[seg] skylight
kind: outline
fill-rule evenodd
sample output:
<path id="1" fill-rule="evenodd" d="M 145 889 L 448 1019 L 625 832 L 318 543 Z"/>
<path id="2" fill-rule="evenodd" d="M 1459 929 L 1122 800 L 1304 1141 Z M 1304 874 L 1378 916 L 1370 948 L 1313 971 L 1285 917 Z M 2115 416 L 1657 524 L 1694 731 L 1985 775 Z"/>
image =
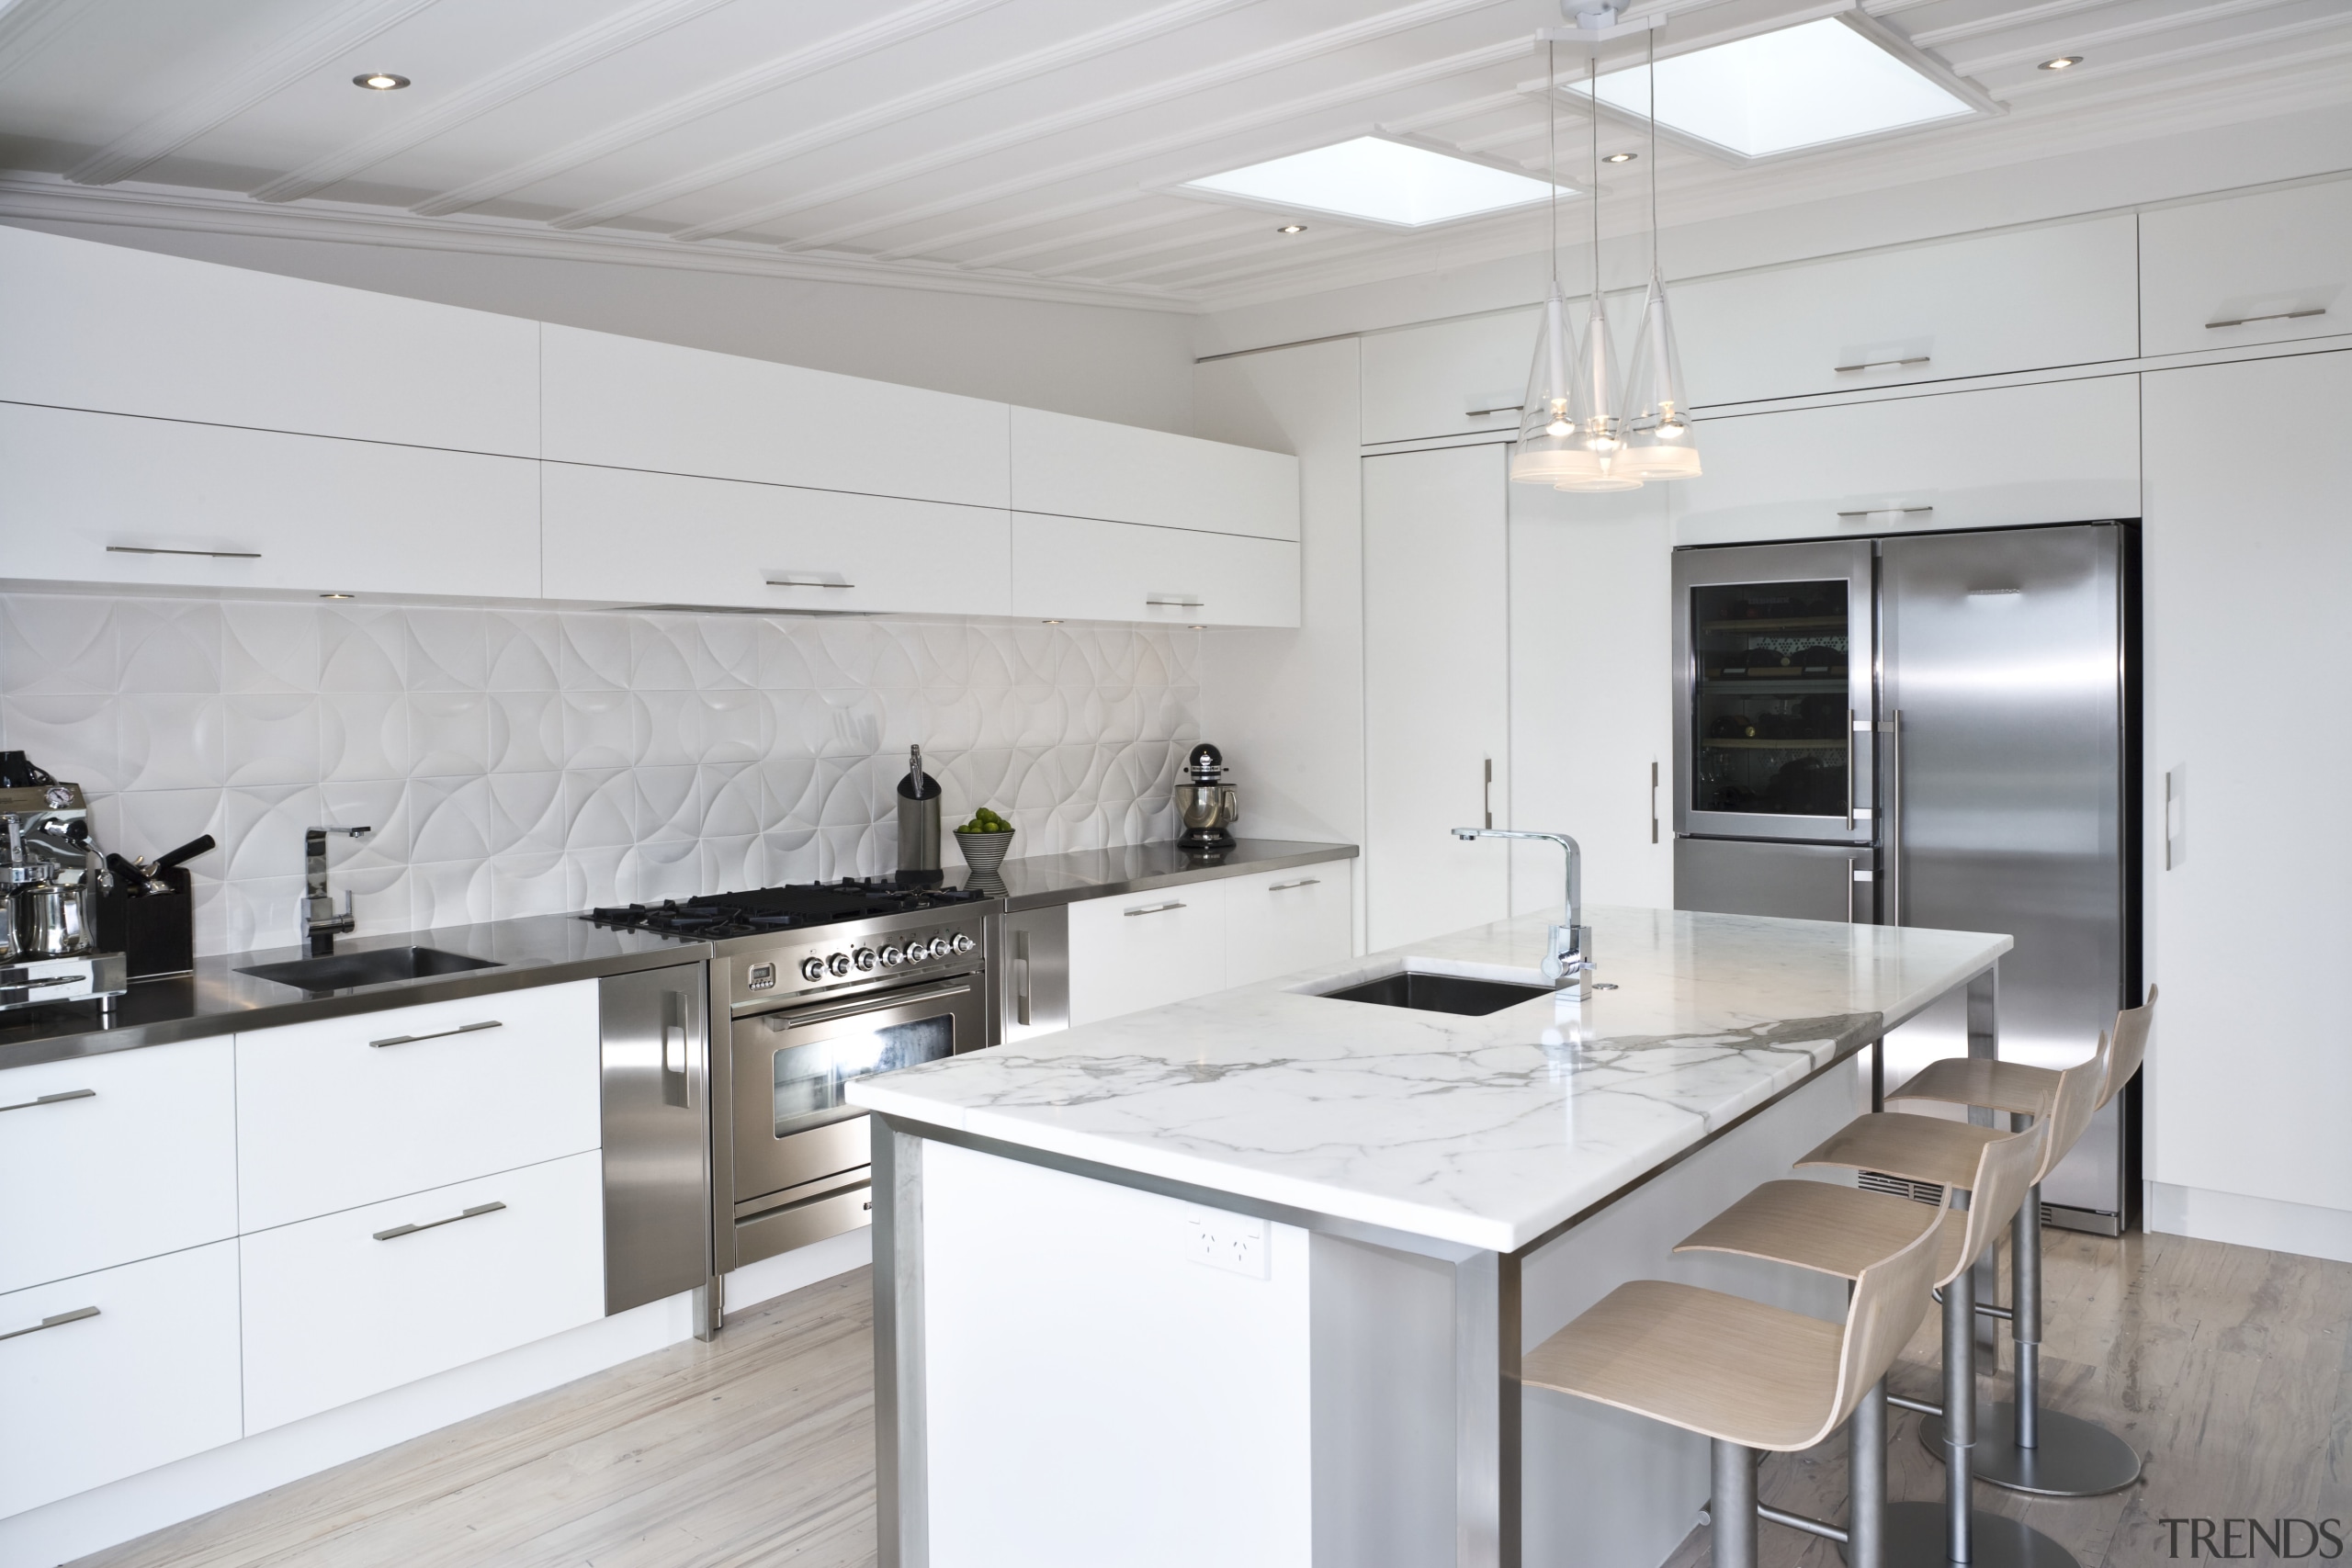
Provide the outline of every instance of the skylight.
<path id="1" fill-rule="evenodd" d="M 1976 107 L 1834 17 L 1679 55 L 1657 63 L 1657 109 L 1659 125 L 1750 159 L 1973 114 Z M 1602 74 L 1598 88 L 1601 102 L 1639 118 L 1647 115 L 1648 91 L 1645 70 L 1637 66 Z"/>
<path id="2" fill-rule="evenodd" d="M 1285 210 L 1312 211 L 1395 227 L 1419 228 L 1544 201 L 1552 190 L 1546 181 L 1397 141 L 1368 136 L 1187 182 L 1182 188 L 1244 200 Z"/>

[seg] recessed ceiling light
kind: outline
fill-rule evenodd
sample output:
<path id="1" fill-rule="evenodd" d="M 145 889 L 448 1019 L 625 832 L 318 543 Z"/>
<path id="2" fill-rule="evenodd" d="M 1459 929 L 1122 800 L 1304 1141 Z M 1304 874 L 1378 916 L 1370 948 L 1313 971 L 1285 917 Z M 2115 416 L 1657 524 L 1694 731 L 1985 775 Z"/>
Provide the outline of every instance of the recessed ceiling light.
<path id="1" fill-rule="evenodd" d="M 412 85 L 409 78 L 395 73 L 377 72 L 363 73 L 353 78 L 354 85 L 374 91 L 389 91 L 405 88 Z"/>
<path id="2" fill-rule="evenodd" d="M 1602 162 L 1613 164 L 1620 164 L 1634 161 L 1638 154 L 1629 152 L 1621 152 L 1604 155 Z"/>
<path id="3" fill-rule="evenodd" d="M 1977 107 L 1835 17 L 1709 47 L 1657 62 L 1657 118 L 1660 126 L 1749 159 L 1975 114 Z M 1634 66 L 1600 76 L 1598 93 L 1602 102 L 1633 116 L 1645 115 L 1649 90 L 1643 67 Z"/>
<path id="4" fill-rule="evenodd" d="M 1059 625 L 1064 624 L 1063 619 L 1054 618 L 1046 618 L 1042 620 L 1041 624 L 1049 625 Z"/>
<path id="5" fill-rule="evenodd" d="M 2083 56 L 2062 56 L 2041 62 L 2037 68 L 2047 71 L 2063 71 L 2083 62 Z"/>
<path id="6" fill-rule="evenodd" d="M 1190 181 L 1179 188 L 1295 210 L 1306 209 L 1389 227 L 1419 228 L 1530 205 L 1546 199 L 1551 188 L 1544 180 L 1385 138 L 1368 136 Z"/>
<path id="7" fill-rule="evenodd" d="M 1294 223 L 1281 226 L 1276 232 L 1286 235 L 1293 235 L 1306 231 L 1306 226 L 1302 224 Z"/>
<path id="8" fill-rule="evenodd" d="M 332 592 L 320 593 L 318 597 L 326 600 L 343 601 L 356 599 L 357 595 L 348 592 Z"/>

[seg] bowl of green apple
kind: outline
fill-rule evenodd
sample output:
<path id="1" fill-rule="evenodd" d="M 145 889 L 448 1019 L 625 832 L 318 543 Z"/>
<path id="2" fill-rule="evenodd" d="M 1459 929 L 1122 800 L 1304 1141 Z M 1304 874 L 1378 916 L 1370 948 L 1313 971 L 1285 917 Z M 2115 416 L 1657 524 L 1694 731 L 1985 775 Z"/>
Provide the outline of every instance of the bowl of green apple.
<path id="1" fill-rule="evenodd" d="M 1013 826 L 987 807 L 981 807 L 968 823 L 959 826 L 954 830 L 958 848 L 972 872 L 984 874 L 995 872 L 1006 857 L 1015 830 Z"/>

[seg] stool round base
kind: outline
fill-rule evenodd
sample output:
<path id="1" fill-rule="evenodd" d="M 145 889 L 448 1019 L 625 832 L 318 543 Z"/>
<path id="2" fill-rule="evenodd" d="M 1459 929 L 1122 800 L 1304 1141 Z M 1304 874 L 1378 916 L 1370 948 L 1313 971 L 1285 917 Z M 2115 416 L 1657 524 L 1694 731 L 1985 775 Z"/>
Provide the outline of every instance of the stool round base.
<path id="1" fill-rule="evenodd" d="M 2018 1520 L 1976 1510 L 1972 1516 L 1971 1568 L 2080 1568 L 2075 1558 L 2053 1540 Z M 1885 1568 L 1935 1568 L 1947 1562 L 1947 1512 L 1942 1502 L 1892 1504 L 1886 1510 Z"/>
<path id="2" fill-rule="evenodd" d="M 2138 1480 L 2142 1467 L 2141 1456 L 2124 1440 L 2097 1424 L 2043 1408 L 2040 1412 L 2037 1447 L 2022 1450 L 2014 1446 L 2014 1406 L 2004 1402 L 1978 1405 L 1971 1467 L 1974 1480 L 2005 1489 L 2041 1496 L 2077 1498 L 2101 1495 L 2123 1489 Z M 1928 1416 L 1918 1424 L 1921 1443 L 1939 1462 L 1943 1456 L 1944 1424 L 1940 1416 Z"/>

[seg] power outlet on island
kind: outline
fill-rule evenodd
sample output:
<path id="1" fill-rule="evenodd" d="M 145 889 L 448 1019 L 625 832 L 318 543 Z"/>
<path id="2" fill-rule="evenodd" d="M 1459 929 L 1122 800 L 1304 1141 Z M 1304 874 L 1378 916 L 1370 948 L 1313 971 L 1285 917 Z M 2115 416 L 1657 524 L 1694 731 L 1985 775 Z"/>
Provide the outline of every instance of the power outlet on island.
<path id="1" fill-rule="evenodd" d="M 1253 1279 L 1269 1279 L 1269 1246 L 1266 1223 L 1261 1219 L 1216 1211 L 1194 1211 L 1186 1215 L 1185 1233 L 1188 1256 L 1196 1263 Z"/>

